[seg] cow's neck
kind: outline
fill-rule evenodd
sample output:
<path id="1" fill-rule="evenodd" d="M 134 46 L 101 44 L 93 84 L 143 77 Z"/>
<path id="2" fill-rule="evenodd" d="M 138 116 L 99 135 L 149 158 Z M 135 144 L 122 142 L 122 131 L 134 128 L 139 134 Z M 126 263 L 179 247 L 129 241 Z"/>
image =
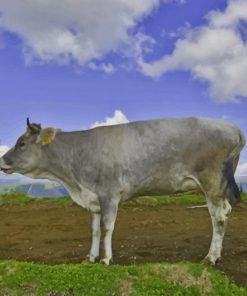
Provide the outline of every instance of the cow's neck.
<path id="1" fill-rule="evenodd" d="M 76 178 L 73 173 L 73 160 L 71 157 L 70 151 L 71 147 L 64 145 L 62 150 L 58 148 L 61 147 L 61 143 L 58 141 L 54 141 L 51 146 L 47 147 L 44 151 L 44 155 L 43 162 L 40 167 L 28 173 L 27 176 L 34 178 L 43 179 L 47 179 L 58 182 L 67 188 L 79 188 L 76 181 Z"/>

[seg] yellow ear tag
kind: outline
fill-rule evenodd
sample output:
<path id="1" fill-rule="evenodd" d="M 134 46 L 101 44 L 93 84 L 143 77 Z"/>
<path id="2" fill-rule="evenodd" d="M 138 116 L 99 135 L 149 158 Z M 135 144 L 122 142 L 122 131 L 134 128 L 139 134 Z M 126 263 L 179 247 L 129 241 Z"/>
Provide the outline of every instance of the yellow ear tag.
<path id="1" fill-rule="evenodd" d="M 47 145 L 51 143 L 53 140 L 55 136 L 55 132 L 54 129 L 50 128 L 48 128 L 43 131 L 42 139 L 42 143 L 43 145 Z"/>

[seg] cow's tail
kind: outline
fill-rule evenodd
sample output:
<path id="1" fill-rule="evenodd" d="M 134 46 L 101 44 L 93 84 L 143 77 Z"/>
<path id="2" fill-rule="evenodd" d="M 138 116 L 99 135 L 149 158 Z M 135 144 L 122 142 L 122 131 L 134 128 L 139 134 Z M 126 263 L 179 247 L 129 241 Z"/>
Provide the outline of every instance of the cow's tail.
<path id="1" fill-rule="evenodd" d="M 237 165 L 239 158 L 240 151 L 241 151 L 245 144 L 245 138 L 242 132 L 240 130 L 239 133 L 239 140 L 238 144 L 235 148 L 231 153 L 228 158 L 225 162 L 224 173 L 224 177 L 227 182 L 226 191 L 225 193 L 231 205 L 238 204 L 241 200 L 241 196 L 239 188 L 235 180 L 234 175 Z"/>

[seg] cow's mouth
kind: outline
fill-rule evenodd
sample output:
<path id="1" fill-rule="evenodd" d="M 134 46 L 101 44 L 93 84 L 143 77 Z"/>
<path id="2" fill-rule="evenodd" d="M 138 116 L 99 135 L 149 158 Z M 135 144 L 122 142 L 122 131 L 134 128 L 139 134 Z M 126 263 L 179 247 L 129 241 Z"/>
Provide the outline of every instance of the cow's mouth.
<path id="1" fill-rule="evenodd" d="M 14 172 L 13 168 L 11 166 L 5 165 L 1 167 L 0 170 L 1 171 L 2 171 L 7 174 L 10 174 Z"/>

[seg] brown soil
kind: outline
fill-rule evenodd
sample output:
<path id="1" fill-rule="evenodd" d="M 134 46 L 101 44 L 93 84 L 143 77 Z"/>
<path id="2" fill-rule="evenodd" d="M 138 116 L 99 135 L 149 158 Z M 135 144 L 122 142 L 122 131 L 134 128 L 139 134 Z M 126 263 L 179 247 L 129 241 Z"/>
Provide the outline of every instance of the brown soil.
<path id="1" fill-rule="evenodd" d="M 200 262 L 207 253 L 211 238 L 211 222 L 206 208 L 189 209 L 185 206 L 173 206 L 120 208 L 113 239 L 114 263 L 121 264 L 160 262 L 174 262 L 185 260 L 196 262 Z M 90 215 L 86 210 L 74 206 L 49 203 L 32 203 L 25 206 L 6 205 L 0 207 L 0 259 L 11 259 L 50 263 L 78 263 L 83 261 L 86 256 L 90 246 Z M 241 285 L 247 287 L 247 206 L 243 203 L 235 208 L 232 213 L 225 238 L 222 261 L 215 266 Z"/>

